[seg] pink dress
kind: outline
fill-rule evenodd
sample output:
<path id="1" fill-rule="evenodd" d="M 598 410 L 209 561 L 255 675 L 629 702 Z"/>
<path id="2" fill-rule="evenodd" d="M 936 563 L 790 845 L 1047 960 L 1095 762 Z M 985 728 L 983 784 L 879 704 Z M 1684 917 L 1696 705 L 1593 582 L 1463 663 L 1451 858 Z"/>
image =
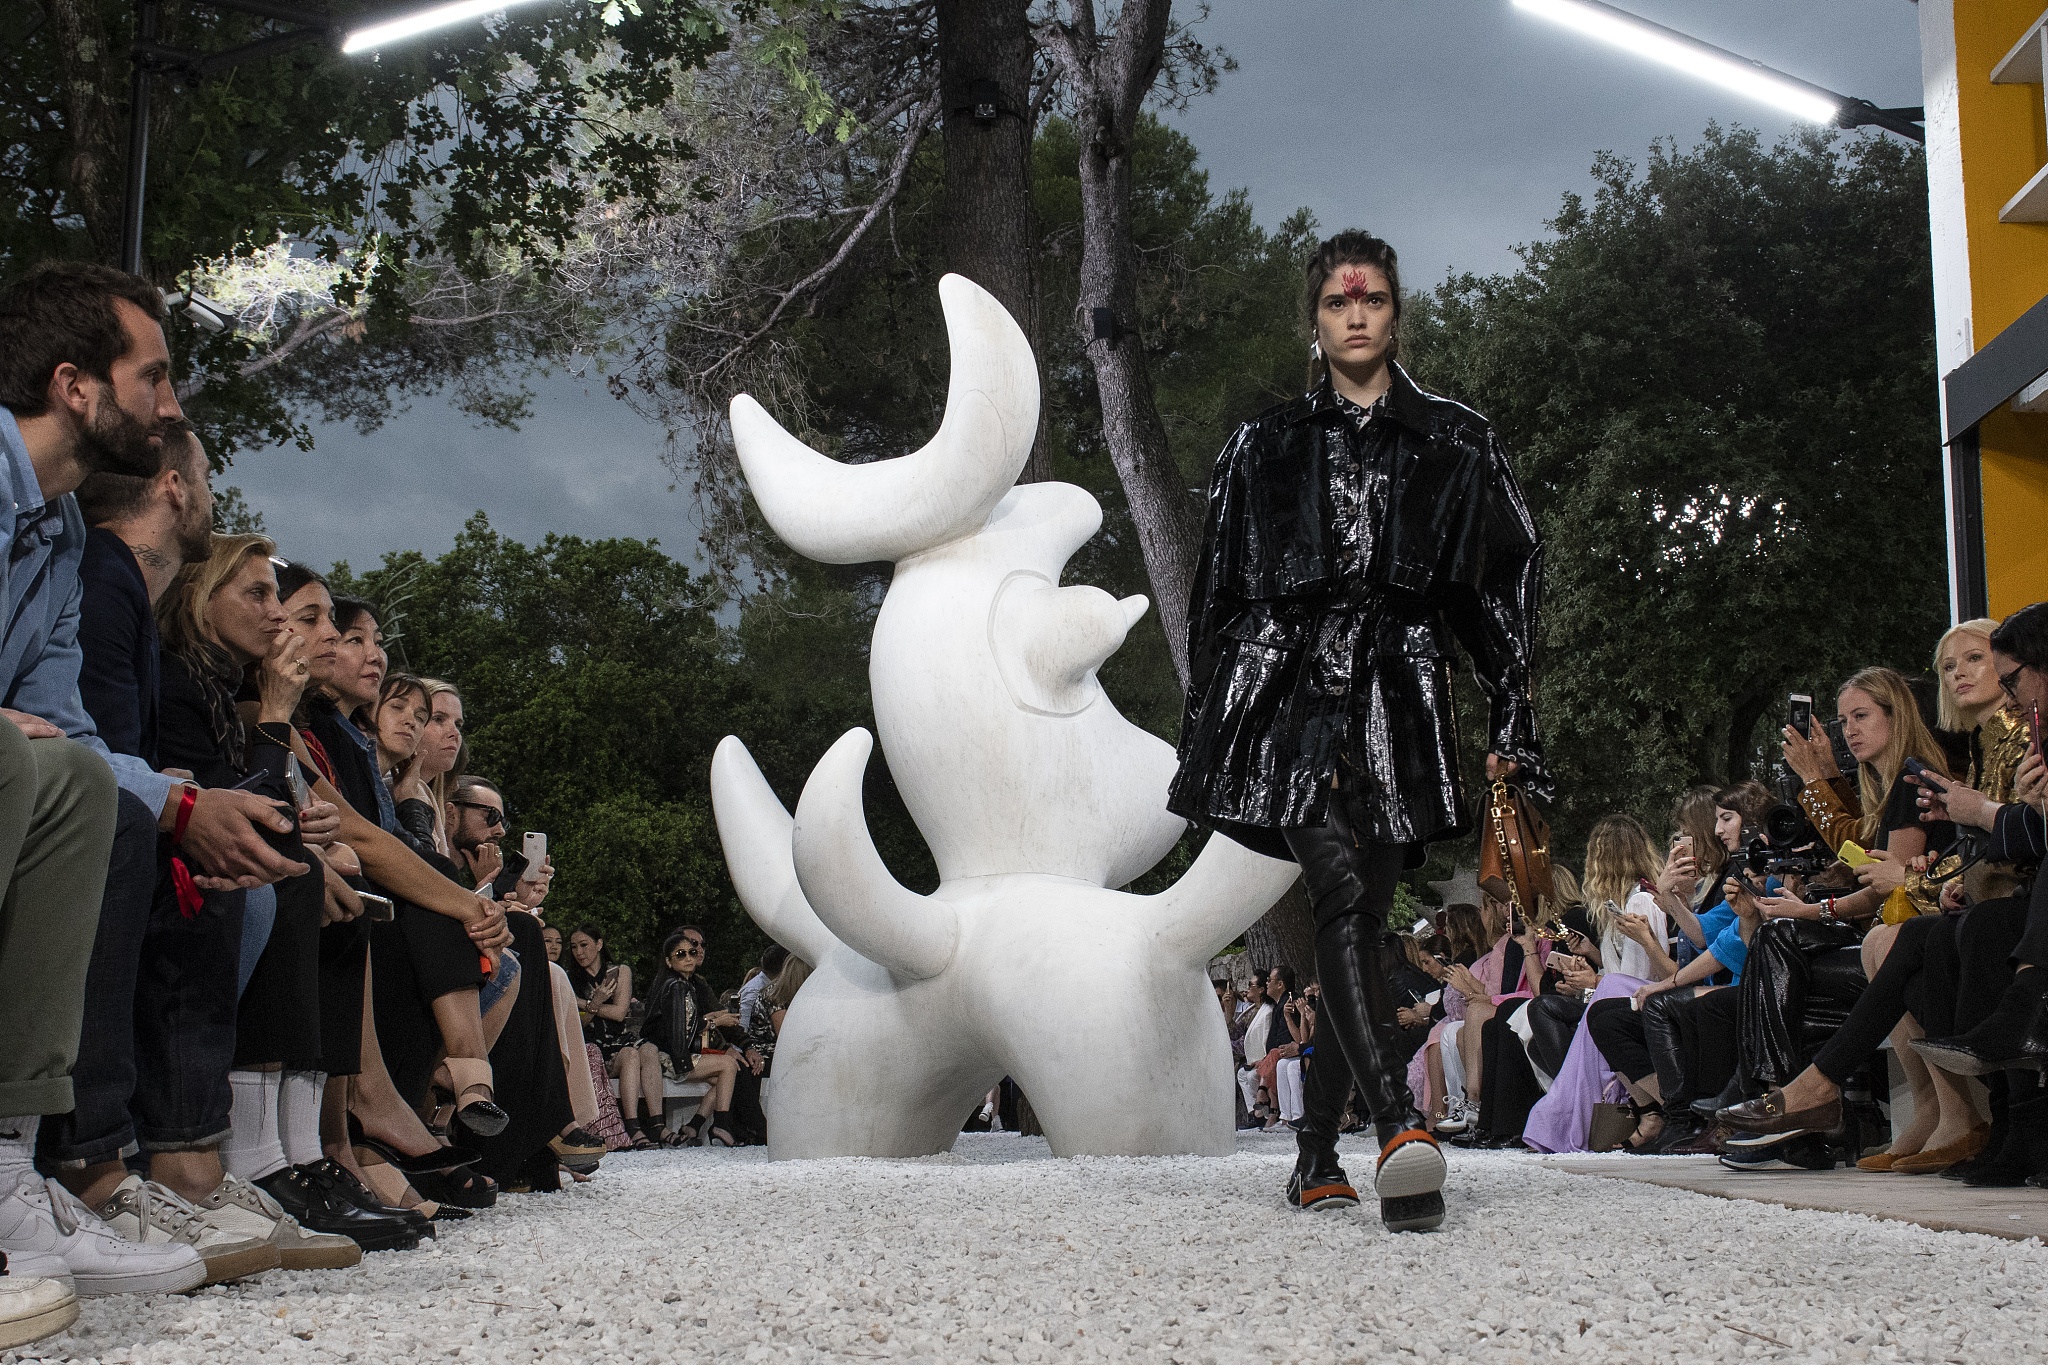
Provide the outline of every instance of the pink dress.
<path id="1" fill-rule="evenodd" d="M 1465 1020 L 1467 1000 L 1462 993 L 1447 985 L 1444 989 L 1445 1018 L 1433 1025 L 1426 1041 L 1411 1060 L 1408 1073 L 1410 1090 L 1425 1114 L 1434 1114 L 1436 1105 L 1443 1097 L 1430 1086 L 1427 1060 L 1428 1048 L 1439 1045 L 1446 1025 Z M 1504 933 L 1489 951 L 1475 960 L 1470 970 L 1488 990 L 1495 1005 L 1510 998 L 1529 998 L 1552 948 L 1549 939 L 1538 939 L 1538 961 L 1533 976 L 1526 961 L 1521 974 L 1513 989 L 1504 991 L 1501 976 L 1504 966 L 1502 954 L 1510 939 Z"/>

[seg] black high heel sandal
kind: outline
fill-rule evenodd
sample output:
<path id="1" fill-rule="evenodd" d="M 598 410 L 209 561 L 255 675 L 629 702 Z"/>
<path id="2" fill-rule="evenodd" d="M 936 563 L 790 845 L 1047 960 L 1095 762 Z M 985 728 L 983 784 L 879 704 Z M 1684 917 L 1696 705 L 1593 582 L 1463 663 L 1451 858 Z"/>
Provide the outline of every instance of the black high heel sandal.
<path id="1" fill-rule="evenodd" d="M 374 1151 L 385 1162 L 407 1176 L 445 1171 L 473 1165 L 482 1159 L 480 1154 L 458 1146 L 444 1146 L 429 1154 L 413 1155 L 401 1152 L 382 1140 L 368 1137 L 354 1114 L 347 1116 L 350 1144 Z"/>

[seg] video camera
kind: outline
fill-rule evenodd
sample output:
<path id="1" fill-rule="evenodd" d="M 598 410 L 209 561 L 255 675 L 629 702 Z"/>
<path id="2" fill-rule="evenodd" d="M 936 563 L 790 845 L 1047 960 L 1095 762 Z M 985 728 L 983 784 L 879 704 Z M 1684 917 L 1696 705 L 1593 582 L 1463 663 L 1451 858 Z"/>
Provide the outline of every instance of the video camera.
<path id="1" fill-rule="evenodd" d="M 1796 805 L 1782 801 L 1765 810 L 1757 826 L 1746 828 L 1743 851 L 1739 856 L 1744 869 L 1753 877 L 1786 876 L 1812 877 L 1835 862 L 1836 856 Z"/>

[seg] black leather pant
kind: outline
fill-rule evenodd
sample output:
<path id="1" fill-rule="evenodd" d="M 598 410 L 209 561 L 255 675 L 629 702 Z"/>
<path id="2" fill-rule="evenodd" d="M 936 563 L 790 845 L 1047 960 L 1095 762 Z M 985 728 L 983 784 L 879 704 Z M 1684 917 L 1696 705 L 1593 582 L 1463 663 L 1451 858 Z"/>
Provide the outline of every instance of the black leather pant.
<path id="1" fill-rule="evenodd" d="M 1287 845 L 1302 868 L 1316 923 L 1316 965 L 1324 1004 L 1318 1015 L 1315 1055 L 1307 1069 L 1300 1143 L 1306 1149 L 1334 1149 L 1346 1098 L 1354 1079 L 1383 1142 L 1416 1121 L 1391 991 L 1380 945 L 1407 846 L 1355 840 L 1339 810 L 1326 827 L 1287 829 Z"/>
<path id="2" fill-rule="evenodd" d="M 1806 1019 L 1809 996 L 1816 995 L 1852 1003 L 1865 987 L 1858 950 L 1859 934 L 1851 926 L 1818 920 L 1769 920 L 1758 929 L 1749 949 L 1740 986 L 1740 1061 L 1743 1075 L 1769 1085 L 1785 1085 L 1807 1065 Z"/>

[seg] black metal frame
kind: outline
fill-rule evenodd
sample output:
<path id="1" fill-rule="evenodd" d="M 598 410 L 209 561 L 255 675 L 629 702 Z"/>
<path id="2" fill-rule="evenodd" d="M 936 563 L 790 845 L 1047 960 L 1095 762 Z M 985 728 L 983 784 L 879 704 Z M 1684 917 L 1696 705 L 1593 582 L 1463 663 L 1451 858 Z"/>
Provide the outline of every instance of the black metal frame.
<path id="1" fill-rule="evenodd" d="M 319 40 L 337 41 L 345 29 L 340 21 L 325 13 L 271 0 L 193 0 L 212 9 L 239 12 L 298 26 L 218 53 L 196 54 L 158 43 L 157 36 L 164 0 L 135 0 L 138 14 L 137 38 L 131 49 L 132 77 L 123 224 L 122 268 L 140 275 L 148 148 L 148 116 L 154 76 L 171 75 L 188 85 L 196 85 L 250 60 L 271 56 Z"/>
<path id="2" fill-rule="evenodd" d="M 1972 428 L 1949 444 L 1950 566 L 1953 588 L 1953 603 L 1958 621 L 1982 618 L 1989 614 L 1988 581 L 1984 535 L 1981 454 L 1977 429 Z"/>

